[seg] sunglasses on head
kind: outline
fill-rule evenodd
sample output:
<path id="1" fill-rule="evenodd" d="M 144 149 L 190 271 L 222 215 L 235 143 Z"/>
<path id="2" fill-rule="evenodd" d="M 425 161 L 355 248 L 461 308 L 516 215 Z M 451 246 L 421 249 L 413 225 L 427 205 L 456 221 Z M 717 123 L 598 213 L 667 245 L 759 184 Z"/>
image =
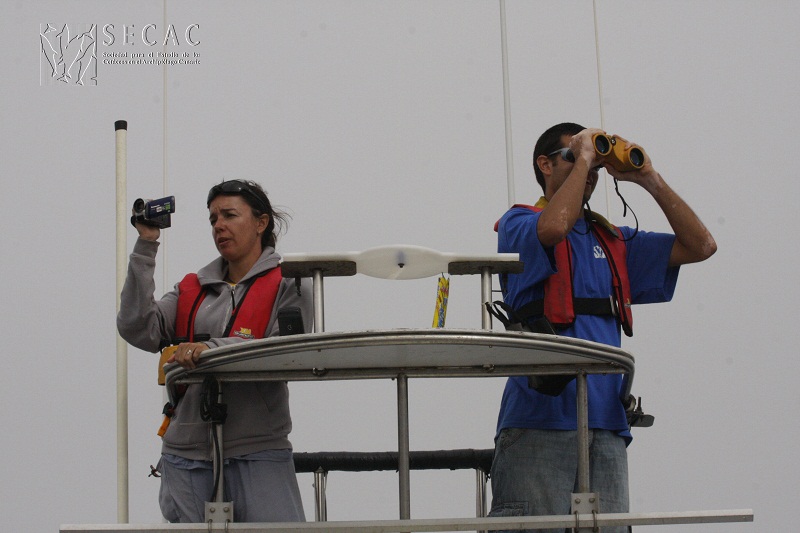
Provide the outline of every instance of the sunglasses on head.
<path id="1" fill-rule="evenodd" d="M 558 155 L 565 161 L 575 163 L 575 158 L 573 153 L 570 149 L 565 147 L 566 148 L 561 148 L 550 153 L 546 156 L 550 157 Z M 603 168 L 603 165 L 599 165 L 591 169 L 598 171 Z"/>
<path id="2" fill-rule="evenodd" d="M 257 208 L 263 213 L 269 214 L 269 210 L 263 199 L 246 183 L 238 180 L 230 180 L 214 186 L 209 192 L 206 205 L 210 205 L 212 200 L 221 194 L 225 194 L 232 195 L 236 194 L 244 196 L 249 196 L 255 200 Z"/>

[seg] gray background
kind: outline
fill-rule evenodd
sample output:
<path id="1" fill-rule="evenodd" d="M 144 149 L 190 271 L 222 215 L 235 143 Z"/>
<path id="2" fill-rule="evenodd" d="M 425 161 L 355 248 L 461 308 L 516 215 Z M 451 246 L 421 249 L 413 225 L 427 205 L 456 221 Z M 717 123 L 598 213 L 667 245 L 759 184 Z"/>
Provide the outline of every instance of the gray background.
<path id="1" fill-rule="evenodd" d="M 158 294 L 215 257 L 204 202 L 208 188 L 225 177 L 255 178 L 294 217 L 278 248 L 284 252 L 357 251 L 384 244 L 409 243 L 451 252 L 484 253 L 496 250 L 492 225 L 508 206 L 498 1 L 137 2 L 20 0 L 2 2 L 0 155 L 3 190 L 0 200 L 3 289 L 2 466 L 0 516 L 7 531 L 55 531 L 59 524 L 116 522 L 114 120 L 128 119 L 128 199 L 174 194 L 179 208 L 159 257 Z M 593 2 L 507 1 L 508 43 L 516 202 L 532 203 L 540 195 L 529 164 L 532 145 L 546 127 L 565 120 L 601 126 L 600 88 L 605 128 L 643 144 L 666 180 L 692 205 L 716 237 L 720 250 L 708 263 L 683 267 L 674 303 L 636 308 L 636 336 L 622 345 L 637 357 L 636 392 L 656 419 L 655 427 L 635 430 L 630 452 L 632 512 L 753 508 L 756 524 L 685 526 L 681 531 L 771 531 L 789 527 L 798 474 L 797 361 L 797 248 L 791 227 L 799 189 L 790 162 L 797 147 L 800 3 L 788 1 L 597 1 L 598 39 L 595 43 Z M 197 23 L 201 64 L 168 67 L 99 65 L 96 87 L 39 86 L 39 28 L 42 23 L 144 24 L 175 24 L 185 52 L 182 30 Z M 295 450 L 377 450 L 396 448 L 393 381 L 291 384 Z M 503 379 L 411 381 L 411 449 L 491 448 Z M 327 330 L 430 326 L 436 279 L 393 283 L 361 276 L 326 281 Z M 161 390 L 155 383 L 156 357 L 130 348 L 130 522 L 158 522 L 157 482 L 146 475 L 158 459 Z M 328 480 L 330 520 L 397 518 L 396 474 L 332 474 Z M 412 517 L 471 516 L 474 510 L 472 471 L 412 473 Z M 480 327 L 478 278 L 452 278 L 448 327 Z M 625 183 L 621 189 L 646 229 L 669 229 L 651 197 Z M 610 183 L 601 180 L 592 207 L 626 225 Z M 299 477 L 307 516 L 313 517 L 311 476 Z M 129 51 L 162 50 L 145 46 L 137 36 Z M 136 233 L 128 226 L 128 251 Z"/>

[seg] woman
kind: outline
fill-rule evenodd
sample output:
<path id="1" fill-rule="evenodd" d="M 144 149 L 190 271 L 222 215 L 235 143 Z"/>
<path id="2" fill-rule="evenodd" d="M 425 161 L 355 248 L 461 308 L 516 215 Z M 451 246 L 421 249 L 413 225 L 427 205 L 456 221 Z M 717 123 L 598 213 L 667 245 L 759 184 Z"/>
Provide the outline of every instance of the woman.
<path id="1" fill-rule="evenodd" d="M 195 274 L 189 274 L 158 302 L 154 298 L 154 269 L 160 229 L 137 223 L 139 235 L 132 252 L 117 321 L 119 334 L 132 345 L 153 353 L 166 344 L 180 343 L 169 361 L 194 369 L 202 352 L 206 349 L 279 334 L 277 316 L 279 309 L 295 306 L 301 309 L 307 332 L 312 324 L 311 283 L 303 283 L 301 291 L 280 276 L 280 256 L 275 252 L 277 220 L 284 224 L 283 215 L 275 212 L 261 186 L 251 181 L 231 180 L 212 187 L 207 203 L 214 242 L 220 256 Z M 224 426 L 224 485 L 226 501 L 233 501 L 235 522 L 305 521 L 288 438 L 291 428 L 286 382 L 225 383 L 224 396 L 228 414 Z M 201 385 L 190 385 L 176 406 L 163 438 L 159 502 L 165 518 L 171 522 L 204 522 L 205 502 L 213 499 L 214 482 L 212 471 L 209 422 L 202 420 Z"/>

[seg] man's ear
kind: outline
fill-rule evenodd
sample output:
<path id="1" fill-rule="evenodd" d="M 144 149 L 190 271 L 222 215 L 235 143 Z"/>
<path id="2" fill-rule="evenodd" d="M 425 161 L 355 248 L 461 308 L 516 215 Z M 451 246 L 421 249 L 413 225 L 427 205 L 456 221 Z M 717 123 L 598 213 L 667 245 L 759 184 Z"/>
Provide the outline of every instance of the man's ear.
<path id="1" fill-rule="evenodd" d="M 548 156 L 544 155 L 539 155 L 536 160 L 535 163 L 541 171 L 543 175 L 548 176 L 552 174 L 552 161 Z"/>

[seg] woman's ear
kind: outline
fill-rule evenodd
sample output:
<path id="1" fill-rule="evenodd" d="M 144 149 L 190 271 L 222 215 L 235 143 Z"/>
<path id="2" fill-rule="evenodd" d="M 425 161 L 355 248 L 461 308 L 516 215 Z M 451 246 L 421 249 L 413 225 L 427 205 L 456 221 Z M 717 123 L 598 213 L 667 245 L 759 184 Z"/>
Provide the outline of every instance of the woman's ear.
<path id="1" fill-rule="evenodd" d="M 258 217 L 258 231 L 259 235 L 265 231 L 269 224 L 270 217 L 266 214 L 262 214 L 262 215 Z"/>

